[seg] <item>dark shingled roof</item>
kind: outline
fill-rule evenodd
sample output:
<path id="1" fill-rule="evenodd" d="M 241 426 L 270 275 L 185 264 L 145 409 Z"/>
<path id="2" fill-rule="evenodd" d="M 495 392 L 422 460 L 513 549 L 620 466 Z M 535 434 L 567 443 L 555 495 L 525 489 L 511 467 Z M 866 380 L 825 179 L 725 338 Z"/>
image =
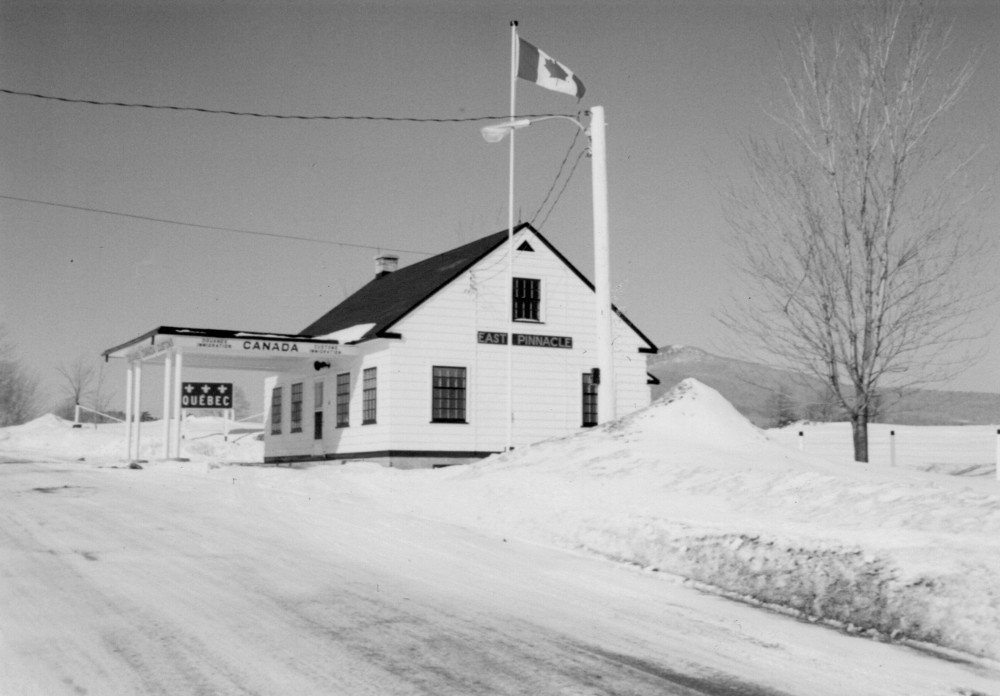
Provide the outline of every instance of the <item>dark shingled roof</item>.
<path id="1" fill-rule="evenodd" d="M 361 324 L 375 323 L 373 327 L 357 340 L 364 341 L 379 337 L 398 321 L 497 247 L 506 242 L 509 233 L 507 229 L 496 233 L 374 279 L 303 330 L 301 334 L 305 336 L 321 336 Z M 535 231 L 527 222 L 515 227 L 515 232 L 527 227 Z"/>
<path id="2" fill-rule="evenodd" d="M 506 229 L 375 279 L 370 282 L 303 330 L 300 335 L 311 337 L 321 336 L 362 324 L 375 325 L 353 343 L 380 337 L 398 337 L 388 331 L 393 325 L 492 251 L 507 241 L 508 233 Z M 583 283 L 593 290 L 593 284 L 581 273 L 529 223 L 521 223 L 514 228 L 514 233 L 527 229 L 534 233 Z M 616 307 L 612 306 L 613 311 L 648 345 L 639 352 L 656 354 L 659 349 Z"/>

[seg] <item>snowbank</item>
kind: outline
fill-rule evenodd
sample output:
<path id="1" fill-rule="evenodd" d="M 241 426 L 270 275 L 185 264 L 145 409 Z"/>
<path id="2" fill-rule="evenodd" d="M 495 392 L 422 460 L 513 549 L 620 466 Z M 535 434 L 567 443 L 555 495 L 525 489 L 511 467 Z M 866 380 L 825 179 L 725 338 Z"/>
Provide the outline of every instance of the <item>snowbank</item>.
<path id="1" fill-rule="evenodd" d="M 827 459 L 781 443 L 749 423 L 714 390 L 688 379 L 648 408 L 610 424 L 458 468 L 401 471 L 369 464 L 319 465 L 307 468 L 231 467 L 226 462 L 261 462 L 261 443 L 247 432 L 223 443 L 218 418 L 191 424 L 183 448 L 191 463 L 151 462 L 149 468 L 258 486 L 262 503 L 296 493 L 336 503 L 357 500 L 485 531 L 593 553 L 693 580 L 722 592 L 879 637 L 917 640 L 1000 661 L 1000 485 L 991 477 L 955 477 L 908 468 L 864 465 Z M 120 461 L 124 437 L 123 425 L 73 430 L 67 422 L 48 417 L 24 426 L 0 430 L 0 454 L 31 449 L 57 458 Z M 151 456 L 159 452 L 160 423 L 143 424 Z"/>
<path id="2" fill-rule="evenodd" d="M 690 379 L 646 409 L 607 426 L 465 467 L 421 475 L 363 474 L 380 496 L 394 490 L 397 504 L 422 514 L 545 542 L 599 553 L 611 558 L 683 576 L 731 594 L 872 635 L 926 642 L 1000 660 L 1000 488 L 993 480 L 949 477 L 912 470 L 837 464 L 776 443 L 742 417 L 715 391 Z"/>
<path id="3" fill-rule="evenodd" d="M 126 458 L 126 427 L 124 423 L 84 424 L 75 429 L 72 422 L 49 413 L 25 424 L 0 429 L 0 453 L 11 459 L 120 462 Z M 264 432 L 262 423 L 229 422 L 228 437 L 224 435 L 224 420 L 220 417 L 192 417 L 184 418 L 181 457 L 200 462 L 263 462 L 263 442 L 256 437 Z M 150 421 L 141 423 L 141 459 L 152 460 L 163 457 L 163 421 Z"/>

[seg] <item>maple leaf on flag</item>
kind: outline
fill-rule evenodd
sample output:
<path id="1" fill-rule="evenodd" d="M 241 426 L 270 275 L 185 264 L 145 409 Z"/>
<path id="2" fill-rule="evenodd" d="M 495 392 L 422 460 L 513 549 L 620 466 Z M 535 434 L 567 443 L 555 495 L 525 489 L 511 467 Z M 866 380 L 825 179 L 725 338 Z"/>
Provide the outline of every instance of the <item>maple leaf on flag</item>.
<path id="1" fill-rule="evenodd" d="M 554 78 L 562 80 L 566 79 L 568 77 L 568 73 L 564 70 L 563 66 L 556 61 L 548 57 L 545 62 L 545 67 L 549 74 Z"/>

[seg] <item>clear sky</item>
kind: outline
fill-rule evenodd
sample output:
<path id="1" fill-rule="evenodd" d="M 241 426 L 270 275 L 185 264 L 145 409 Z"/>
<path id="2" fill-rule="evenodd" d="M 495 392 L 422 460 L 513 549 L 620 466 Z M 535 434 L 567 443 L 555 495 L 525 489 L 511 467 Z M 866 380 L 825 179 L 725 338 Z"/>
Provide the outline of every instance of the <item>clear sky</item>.
<path id="1" fill-rule="evenodd" d="M 574 70 L 588 88 L 583 101 L 519 82 L 518 113 L 570 113 L 599 103 L 607 110 L 613 300 L 657 345 L 686 344 L 725 353 L 726 332 L 713 316 L 728 293 L 737 290 L 724 260 L 727 227 L 719 206 L 725 182 L 739 176 L 738 139 L 768 125 L 762 109 L 778 89 L 776 66 L 779 41 L 801 3 L 785 0 L 665 0 L 658 2 L 487 2 L 479 0 L 204 2 L 193 0 L 60 2 L 5 0 L 0 5 L 0 87 L 75 98 L 286 114 L 457 118 L 508 113 L 510 20 L 519 20 L 521 35 Z M 378 248 L 403 250 L 401 264 L 414 261 L 506 227 L 507 147 L 485 144 L 477 130 L 483 124 L 281 120 L 73 104 L 0 94 L 0 195 L 183 222 L 315 239 L 317 243 L 199 228 L 0 198 L 0 319 L 25 362 L 41 376 L 53 402 L 57 394 L 54 366 L 115 346 L 161 325 L 296 333 L 371 278 Z M 1000 1 L 944 0 L 941 13 L 955 24 L 956 50 L 984 47 L 983 65 L 953 120 L 955 142 L 986 145 L 985 163 L 1000 161 Z M 518 133 L 515 204 L 523 220 L 535 219 L 575 135 L 572 125 L 554 120 Z M 585 157 L 540 229 L 584 274 L 592 275 L 592 227 L 589 162 Z M 985 360 L 948 385 L 952 388 L 1000 392 L 1000 330 L 993 330 Z M 995 199 L 979 217 L 985 229 L 1000 228 L 1000 206 Z M 112 362 L 119 403 L 124 398 L 124 365 Z M 581 137 L 568 159 L 567 170 L 583 145 Z"/>

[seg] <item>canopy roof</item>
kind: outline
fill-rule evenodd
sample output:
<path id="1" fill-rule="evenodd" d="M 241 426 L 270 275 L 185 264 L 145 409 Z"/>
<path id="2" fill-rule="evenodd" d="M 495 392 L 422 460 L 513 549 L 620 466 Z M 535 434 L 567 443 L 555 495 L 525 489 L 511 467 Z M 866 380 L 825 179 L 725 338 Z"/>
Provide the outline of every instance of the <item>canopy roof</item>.
<path id="1" fill-rule="evenodd" d="M 184 353 L 184 366 L 274 372 L 297 370 L 316 362 L 329 362 L 338 355 L 355 352 L 354 348 L 342 346 L 336 341 L 313 338 L 300 335 L 178 327 L 160 327 L 102 353 L 105 359 L 118 358 L 157 364 L 165 362 L 166 356 L 180 350 Z"/>

